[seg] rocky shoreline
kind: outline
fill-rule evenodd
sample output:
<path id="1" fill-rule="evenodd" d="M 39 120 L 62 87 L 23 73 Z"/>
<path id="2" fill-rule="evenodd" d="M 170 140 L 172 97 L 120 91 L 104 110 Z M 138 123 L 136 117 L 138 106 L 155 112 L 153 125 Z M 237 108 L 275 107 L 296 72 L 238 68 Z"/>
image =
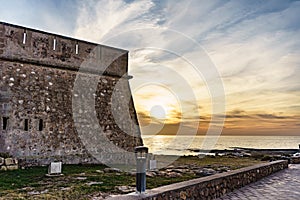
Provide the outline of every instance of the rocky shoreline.
<path id="1" fill-rule="evenodd" d="M 189 151 L 199 153 L 205 153 L 203 154 L 212 153 L 218 154 L 235 153 L 241 153 L 245 152 L 249 153 L 262 152 L 268 154 L 282 153 L 287 154 L 293 154 L 297 152 L 300 152 L 300 149 L 259 149 L 253 148 L 235 147 L 230 147 L 231 149 L 218 150 L 218 149 L 209 150 L 199 149 L 188 149 Z"/>

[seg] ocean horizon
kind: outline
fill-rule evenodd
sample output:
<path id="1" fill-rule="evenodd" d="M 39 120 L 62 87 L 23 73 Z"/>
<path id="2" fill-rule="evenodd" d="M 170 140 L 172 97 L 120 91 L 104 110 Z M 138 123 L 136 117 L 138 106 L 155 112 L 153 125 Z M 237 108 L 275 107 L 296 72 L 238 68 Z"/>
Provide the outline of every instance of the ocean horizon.
<path id="1" fill-rule="evenodd" d="M 266 149 L 298 149 L 300 142 L 300 136 L 231 136 L 227 135 L 215 136 L 182 136 L 160 135 L 151 136 L 143 136 L 144 145 L 148 147 L 150 152 L 154 154 L 169 155 L 196 155 L 200 154 L 191 150 L 220 150 L 231 149 L 235 147 L 247 148 Z"/>

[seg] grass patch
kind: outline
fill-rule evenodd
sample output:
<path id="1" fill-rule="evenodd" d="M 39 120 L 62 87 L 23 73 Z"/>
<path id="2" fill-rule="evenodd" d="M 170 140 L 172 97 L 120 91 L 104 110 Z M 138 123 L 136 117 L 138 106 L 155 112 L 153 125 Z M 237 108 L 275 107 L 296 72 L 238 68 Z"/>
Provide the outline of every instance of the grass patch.
<path id="1" fill-rule="evenodd" d="M 20 170 L 8 171 L 1 171 L 0 174 L 0 195 L 3 190 L 13 190 L 24 187 L 28 186 L 30 187 L 34 187 L 38 185 L 36 183 L 43 179 L 44 175 L 45 177 L 45 172 L 47 172 L 47 168 L 45 167 L 35 167 L 28 169 L 24 170 L 18 169 Z"/>
<path id="2" fill-rule="evenodd" d="M 47 167 L 34 167 L 22 170 L 21 169 L 13 171 L 0 171 L 0 199 L 91 199 L 92 196 L 101 193 L 120 193 L 114 188 L 117 186 L 130 186 L 135 187 L 135 177 L 127 173 L 100 173 L 96 170 L 102 170 L 107 166 L 101 165 L 63 165 L 63 172 L 64 176 L 56 177 L 49 177 L 45 176 L 48 169 Z M 230 167 L 230 169 L 235 169 L 261 163 L 261 161 L 256 160 L 253 158 L 240 158 L 220 157 L 212 158 L 207 156 L 201 159 L 191 156 L 184 156 L 186 157 L 181 157 L 172 164 L 175 165 L 194 165 L 215 168 L 222 166 Z M 149 189 L 178 182 L 192 179 L 197 177 L 193 174 L 183 174 L 181 177 L 169 178 L 161 176 L 151 177 L 147 177 L 147 188 Z M 89 185 L 90 182 L 99 183 L 97 184 Z"/>
<path id="3" fill-rule="evenodd" d="M 205 167 L 209 166 L 213 168 L 216 168 L 221 166 L 225 166 L 230 167 L 231 170 L 237 169 L 258 164 L 263 162 L 254 158 L 248 157 L 234 157 L 220 156 L 214 157 L 206 156 L 200 159 L 194 156 L 183 156 L 174 162 L 174 165 L 195 164 L 194 165 Z"/>

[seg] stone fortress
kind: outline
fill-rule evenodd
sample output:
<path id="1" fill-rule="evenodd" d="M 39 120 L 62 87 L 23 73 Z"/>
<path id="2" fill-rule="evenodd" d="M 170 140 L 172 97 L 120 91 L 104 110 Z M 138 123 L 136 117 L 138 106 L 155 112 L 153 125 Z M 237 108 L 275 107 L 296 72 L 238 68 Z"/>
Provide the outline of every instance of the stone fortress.
<path id="1" fill-rule="evenodd" d="M 104 136 L 114 145 L 132 153 L 135 146 L 142 145 L 142 141 L 137 118 L 129 85 L 130 76 L 127 75 L 128 67 L 128 51 L 92 43 L 6 23 L 0 22 L 0 128 L 0 153 L 7 153 L 17 158 L 25 165 L 43 165 L 55 160 L 60 160 L 67 164 L 90 163 L 99 163 L 100 161 L 93 156 L 79 136 L 78 127 L 82 130 L 86 130 L 88 135 L 90 129 L 88 123 L 89 112 L 82 108 L 77 109 L 79 118 L 74 121 L 74 112 L 73 101 L 78 95 L 84 100 L 84 95 L 93 95 L 94 103 L 91 107 L 97 117 L 97 126 L 102 128 L 96 131 L 99 136 Z M 96 77 L 98 81 L 96 91 L 91 91 L 87 88 L 82 88 L 83 94 L 77 94 L 74 90 L 74 85 L 79 73 L 84 77 Z M 120 118 L 117 124 L 113 112 L 116 108 Z M 88 67 L 81 70 L 80 68 L 88 57 Z M 120 91 L 114 92 L 115 85 L 121 83 Z M 98 151 L 100 154 L 110 150 L 106 147 Z M 90 137 L 98 137 L 94 135 Z"/>

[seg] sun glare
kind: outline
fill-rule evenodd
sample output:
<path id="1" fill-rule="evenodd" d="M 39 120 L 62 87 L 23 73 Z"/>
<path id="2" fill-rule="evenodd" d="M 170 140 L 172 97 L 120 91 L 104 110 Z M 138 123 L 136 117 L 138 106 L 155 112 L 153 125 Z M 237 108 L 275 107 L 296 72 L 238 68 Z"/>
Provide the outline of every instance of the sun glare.
<path id="1" fill-rule="evenodd" d="M 164 87 L 160 85 L 148 85 L 141 88 L 134 92 L 135 99 L 138 104 L 137 109 L 145 113 L 151 117 L 166 122 L 173 122 L 177 120 L 178 120 L 178 118 L 177 114 L 181 112 L 181 110 L 180 105 L 176 96 L 171 91 Z"/>
<path id="2" fill-rule="evenodd" d="M 159 105 L 156 105 L 152 107 L 150 111 L 150 115 L 153 117 L 157 118 L 158 119 L 165 119 L 166 117 L 166 115 L 165 108 Z"/>

